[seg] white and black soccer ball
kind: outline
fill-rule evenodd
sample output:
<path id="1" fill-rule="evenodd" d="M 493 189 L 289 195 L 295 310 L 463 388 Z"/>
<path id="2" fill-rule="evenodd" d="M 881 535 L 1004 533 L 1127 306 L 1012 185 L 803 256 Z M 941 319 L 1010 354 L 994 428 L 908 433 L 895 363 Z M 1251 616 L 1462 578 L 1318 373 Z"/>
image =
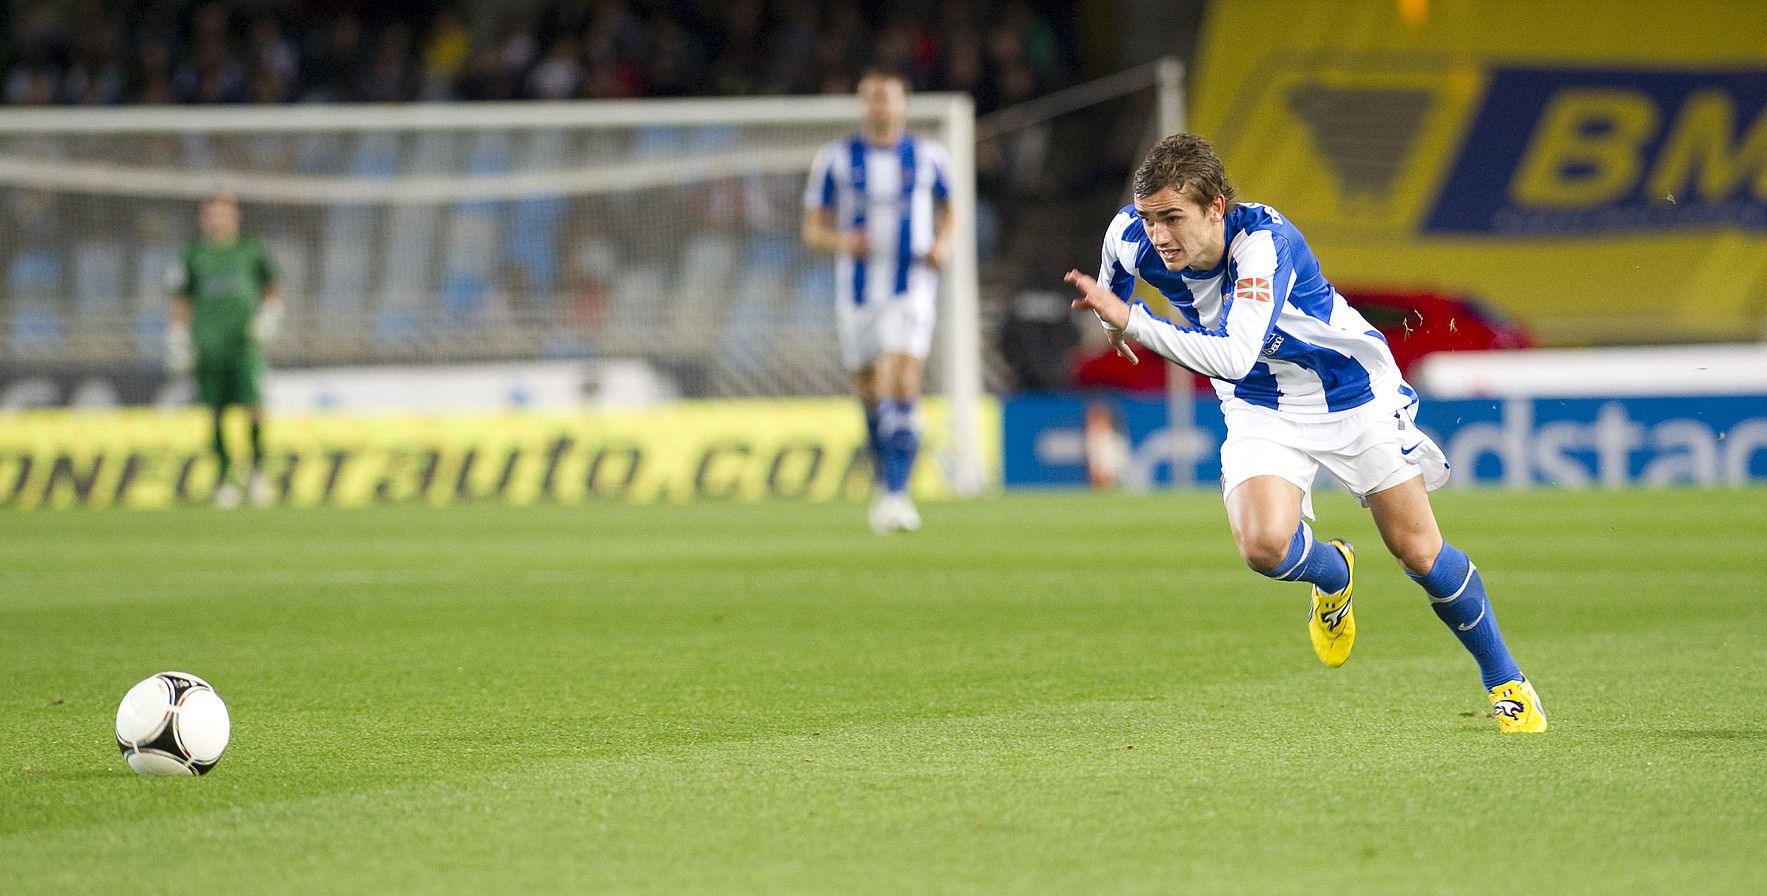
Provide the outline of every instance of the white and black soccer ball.
<path id="1" fill-rule="evenodd" d="M 116 729 L 118 747 L 130 768 L 143 775 L 201 775 L 213 768 L 226 748 L 230 734 L 230 718 L 224 702 L 206 681 L 186 672 L 162 672 L 139 682 L 127 692 L 117 710 Z"/>

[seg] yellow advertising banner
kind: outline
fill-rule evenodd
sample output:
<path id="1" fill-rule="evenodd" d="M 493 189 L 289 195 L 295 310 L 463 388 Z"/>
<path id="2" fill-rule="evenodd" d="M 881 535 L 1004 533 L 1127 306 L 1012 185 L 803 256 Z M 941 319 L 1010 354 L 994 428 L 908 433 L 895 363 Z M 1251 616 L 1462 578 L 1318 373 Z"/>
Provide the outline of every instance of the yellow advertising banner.
<path id="1" fill-rule="evenodd" d="M 1299 0 L 1293 3 L 1223 0 L 1210 5 L 1193 85 L 1192 129 L 1215 142 L 1241 198 L 1273 205 L 1299 226 L 1339 287 L 1423 288 L 1483 297 L 1528 324 L 1547 344 L 1758 339 L 1767 327 L 1767 21 L 1758 5 L 1708 0 L 1666 5 L 1635 0 L 1392 0 Z"/>
<path id="2" fill-rule="evenodd" d="M 819 500 L 868 496 L 871 474 L 861 413 L 850 398 L 685 402 L 642 411 L 595 413 L 517 413 L 462 416 L 308 416 L 274 419 L 268 423 L 266 472 L 281 504 L 352 506 L 391 503 L 442 505 L 469 501 L 534 502 L 744 500 L 769 497 Z M 45 409 L 0 417 L 0 508 L 132 507 L 155 508 L 207 503 L 216 485 L 217 465 L 209 449 L 210 425 L 206 410 L 133 409 L 100 413 Z M 953 493 L 939 462 L 949 449 L 944 403 L 930 398 L 922 407 L 924 443 L 912 486 L 917 496 L 936 499 Z M 999 481 L 1000 413 L 997 402 L 985 398 L 978 421 L 988 481 Z M 246 449 L 244 417 L 229 418 L 230 444 L 237 459 Z"/>

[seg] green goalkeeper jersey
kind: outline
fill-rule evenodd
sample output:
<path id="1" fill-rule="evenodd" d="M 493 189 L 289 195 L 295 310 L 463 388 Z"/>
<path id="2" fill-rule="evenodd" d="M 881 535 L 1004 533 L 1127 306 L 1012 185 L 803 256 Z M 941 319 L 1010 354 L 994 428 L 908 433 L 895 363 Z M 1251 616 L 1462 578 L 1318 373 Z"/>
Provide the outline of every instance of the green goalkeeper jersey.
<path id="1" fill-rule="evenodd" d="M 274 285 L 274 271 L 267 252 L 260 239 L 243 235 L 225 247 L 198 240 L 184 253 L 184 294 L 190 298 L 192 316 L 191 327 L 192 340 L 198 352 L 207 355 L 231 355 L 243 352 L 249 343 L 249 328 L 265 290 Z"/>

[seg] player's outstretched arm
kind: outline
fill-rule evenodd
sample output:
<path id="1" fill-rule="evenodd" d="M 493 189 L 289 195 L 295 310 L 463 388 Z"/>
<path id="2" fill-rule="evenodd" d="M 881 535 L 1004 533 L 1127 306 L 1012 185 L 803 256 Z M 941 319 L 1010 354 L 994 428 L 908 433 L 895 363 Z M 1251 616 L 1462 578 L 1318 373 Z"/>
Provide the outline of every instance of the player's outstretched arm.
<path id="1" fill-rule="evenodd" d="M 832 209 L 806 209 L 803 217 L 801 234 L 803 243 L 812 248 L 858 256 L 868 252 L 868 242 L 863 231 L 843 231 L 836 227 Z"/>
<path id="2" fill-rule="evenodd" d="M 1245 299 L 1228 299 L 1221 323 L 1212 329 L 1181 327 L 1153 315 L 1142 302 L 1131 306 L 1092 279 L 1076 272 L 1069 273 L 1067 280 L 1082 289 L 1082 297 L 1074 301 L 1074 308 L 1091 307 L 1108 326 L 1119 328 L 1124 334 L 1171 361 L 1193 371 L 1217 379 L 1237 381 L 1247 376 L 1255 365 L 1280 298 L 1273 302 L 1266 277 L 1262 293 L 1248 293 Z"/>

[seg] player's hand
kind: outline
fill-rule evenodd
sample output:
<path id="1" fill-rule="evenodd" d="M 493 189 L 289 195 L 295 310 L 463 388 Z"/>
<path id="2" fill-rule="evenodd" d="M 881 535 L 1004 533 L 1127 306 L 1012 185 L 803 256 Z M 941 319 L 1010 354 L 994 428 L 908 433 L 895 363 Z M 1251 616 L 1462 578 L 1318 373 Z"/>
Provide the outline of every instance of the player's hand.
<path id="1" fill-rule="evenodd" d="M 1133 365 L 1139 365 L 1139 359 L 1128 343 L 1127 338 L 1121 330 L 1107 330 L 1107 335 L 1111 344 L 1117 355 L 1127 360 Z"/>
<path id="2" fill-rule="evenodd" d="M 1100 284 L 1093 278 L 1076 270 L 1070 270 L 1064 278 L 1066 282 L 1079 288 L 1083 294 L 1072 302 L 1073 309 L 1091 309 L 1105 323 L 1119 331 L 1127 327 L 1130 316 L 1130 307 L 1114 293 Z"/>
<path id="3" fill-rule="evenodd" d="M 1113 292 L 1105 288 L 1093 278 L 1076 270 L 1070 270 L 1064 279 L 1081 290 L 1082 296 L 1071 303 L 1074 309 L 1091 309 L 1109 328 L 1106 332 L 1112 346 L 1117 355 L 1127 360 L 1133 365 L 1139 365 L 1139 359 L 1129 344 L 1123 331 L 1129 321 L 1130 307 Z"/>
<path id="4" fill-rule="evenodd" d="M 261 345 L 274 341 L 280 332 L 283 313 L 281 301 L 263 303 L 254 315 L 250 325 L 250 337 Z"/>
<path id="5" fill-rule="evenodd" d="M 842 232 L 841 247 L 843 252 L 851 256 L 858 257 L 868 255 L 870 250 L 868 237 L 864 231 L 860 230 Z"/>
<path id="6" fill-rule="evenodd" d="M 190 331 L 187 327 L 175 324 L 167 327 L 166 336 L 165 366 L 168 373 L 175 376 L 181 376 L 192 372 L 194 368 L 194 356 L 192 348 Z"/>
<path id="7" fill-rule="evenodd" d="M 923 262 L 935 270 L 942 270 L 949 258 L 950 252 L 949 246 L 935 242 L 929 251 L 923 258 Z"/>

